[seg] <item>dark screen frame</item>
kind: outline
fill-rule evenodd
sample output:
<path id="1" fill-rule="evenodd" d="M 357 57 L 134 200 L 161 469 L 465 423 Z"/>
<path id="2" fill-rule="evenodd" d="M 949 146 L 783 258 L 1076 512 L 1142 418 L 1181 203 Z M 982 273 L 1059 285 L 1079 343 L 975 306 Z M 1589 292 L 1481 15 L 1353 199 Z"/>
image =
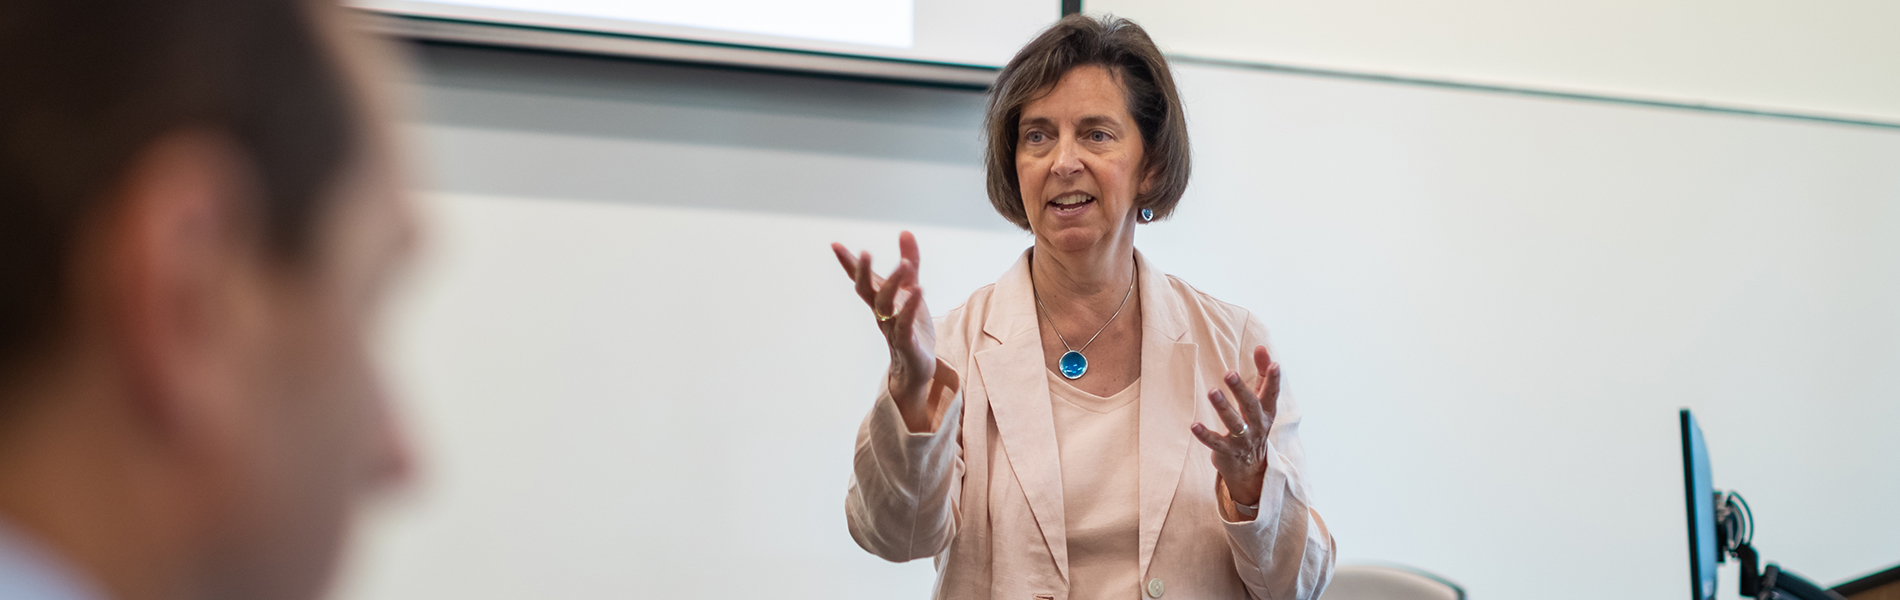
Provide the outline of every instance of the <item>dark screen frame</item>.
<path id="1" fill-rule="evenodd" d="M 1687 516 L 1687 526 L 1692 600 L 1714 600 L 1716 596 L 1718 553 L 1714 504 L 1714 493 L 1709 457 L 1705 440 L 1701 430 L 1690 410 L 1685 408 L 1680 411 L 1680 419 Z"/>

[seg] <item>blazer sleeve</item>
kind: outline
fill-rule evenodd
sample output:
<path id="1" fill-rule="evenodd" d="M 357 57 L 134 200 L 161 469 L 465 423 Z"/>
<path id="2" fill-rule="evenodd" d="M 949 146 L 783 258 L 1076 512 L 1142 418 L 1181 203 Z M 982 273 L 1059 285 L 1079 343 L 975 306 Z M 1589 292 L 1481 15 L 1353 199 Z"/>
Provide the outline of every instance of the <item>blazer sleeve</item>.
<path id="1" fill-rule="evenodd" d="M 1303 476 L 1304 454 L 1298 433 L 1301 418 L 1296 405 L 1282 393 L 1268 438 L 1268 464 L 1262 487 L 1257 515 L 1248 521 L 1239 514 L 1223 482 L 1216 478 L 1217 503 L 1238 573 L 1254 597 L 1269 600 L 1317 600 L 1331 579 L 1335 565 L 1336 543 L 1313 505 Z M 1252 370 L 1251 349 L 1265 343 L 1265 327 L 1251 314 L 1241 336 L 1244 369 Z M 1257 382 L 1257 372 L 1248 380 Z"/>
<path id="2" fill-rule="evenodd" d="M 908 430 L 885 383 L 880 385 L 879 397 L 860 427 L 856 441 L 853 468 L 846 504 L 849 531 L 861 548 L 885 560 L 900 562 L 935 556 L 947 549 L 956 533 L 956 511 L 964 468 L 959 441 L 962 403 L 959 373 L 939 357 L 932 386 L 932 406 L 942 406 L 935 432 L 913 433 Z"/>

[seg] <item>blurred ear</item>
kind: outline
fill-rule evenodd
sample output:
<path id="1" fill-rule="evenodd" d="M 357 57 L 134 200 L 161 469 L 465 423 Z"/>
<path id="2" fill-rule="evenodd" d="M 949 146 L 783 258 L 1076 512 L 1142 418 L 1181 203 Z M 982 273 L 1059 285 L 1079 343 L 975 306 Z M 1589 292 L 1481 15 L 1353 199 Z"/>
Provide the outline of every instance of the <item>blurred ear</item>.
<path id="1" fill-rule="evenodd" d="M 167 442 L 219 444 L 218 435 L 234 433 L 239 415 L 236 360 L 242 360 L 241 332 L 259 319 L 244 298 L 258 288 L 259 263 L 247 199 L 252 189 L 249 172 L 231 140 L 204 130 L 183 130 L 159 138 L 136 157 L 115 191 L 113 224 L 107 228 L 101 290 L 117 361 L 124 366 L 133 409 Z"/>

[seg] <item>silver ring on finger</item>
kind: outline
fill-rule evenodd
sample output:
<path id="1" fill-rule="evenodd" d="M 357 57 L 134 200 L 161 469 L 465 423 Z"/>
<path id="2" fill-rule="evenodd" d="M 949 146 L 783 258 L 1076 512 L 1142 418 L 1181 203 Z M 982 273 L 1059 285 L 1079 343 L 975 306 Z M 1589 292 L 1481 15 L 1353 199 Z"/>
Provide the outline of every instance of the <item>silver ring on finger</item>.
<path id="1" fill-rule="evenodd" d="M 1245 436 L 1250 431 L 1250 427 L 1248 423 L 1243 422 L 1238 430 L 1231 433 L 1230 436 L 1238 437 Z"/>

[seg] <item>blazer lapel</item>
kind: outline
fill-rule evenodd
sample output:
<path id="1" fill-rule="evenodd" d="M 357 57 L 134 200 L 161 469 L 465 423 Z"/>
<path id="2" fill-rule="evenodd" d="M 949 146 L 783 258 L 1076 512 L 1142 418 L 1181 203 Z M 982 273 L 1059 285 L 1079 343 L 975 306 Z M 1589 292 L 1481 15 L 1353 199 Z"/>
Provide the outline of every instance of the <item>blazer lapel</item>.
<path id="1" fill-rule="evenodd" d="M 997 283 L 989 303 L 983 330 L 1002 345 L 974 353 L 1004 449 L 1063 581 L 1069 578 L 1060 462 L 1038 326 L 1029 276 L 1028 252 Z"/>
<path id="2" fill-rule="evenodd" d="M 974 354 L 1003 446 L 1063 580 L 1069 580 L 1060 462 L 1029 273 L 1028 253 L 996 285 L 984 323 L 984 331 L 1002 345 Z M 1186 330 L 1181 299 L 1165 276 L 1136 251 L 1143 321 L 1141 393 L 1139 423 L 1139 569 L 1145 576 L 1194 440 L 1189 431 L 1202 385 L 1197 366 L 1197 344 L 1180 341 Z M 997 397 L 996 391 L 1007 391 L 1008 397 Z"/>
<path id="3" fill-rule="evenodd" d="M 1144 329 L 1142 338 L 1140 411 L 1138 432 L 1140 509 L 1139 516 L 1139 570 L 1145 577 L 1194 440 L 1190 432 L 1201 385 L 1196 360 L 1197 344 L 1179 341 L 1186 329 L 1180 299 L 1162 272 L 1155 270 L 1137 250 L 1136 254 Z"/>

